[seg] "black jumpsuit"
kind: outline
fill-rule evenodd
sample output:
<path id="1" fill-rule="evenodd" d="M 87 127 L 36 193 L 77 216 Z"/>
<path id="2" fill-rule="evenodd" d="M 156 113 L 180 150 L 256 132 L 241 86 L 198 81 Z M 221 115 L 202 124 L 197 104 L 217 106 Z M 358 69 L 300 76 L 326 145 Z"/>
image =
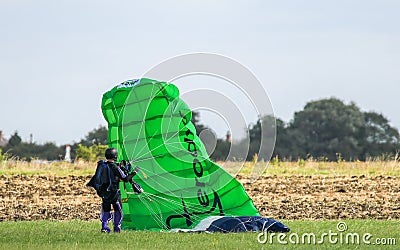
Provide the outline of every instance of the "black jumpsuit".
<path id="1" fill-rule="evenodd" d="M 108 196 L 102 197 L 102 208 L 100 216 L 100 220 L 102 221 L 102 231 L 109 232 L 110 230 L 108 227 L 108 221 L 113 217 L 114 231 L 118 233 L 121 229 L 121 225 L 123 217 L 122 204 L 121 199 L 121 195 L 119 187 L 120 180 L 123 180 L 125 182 L 131 182 L 133 176 L 137 173 L 135 172 L 128 175 L 124 173 L 121 168 L 114 163 L 106 161 L 106 163 L 112 171 L 113 177 L 111 181 L 111 185 L 108 190 L 112 191 L 107 193 Z M 114 216 L 111 216 L 111 207 L 113 207 L 114 212 Z"/>

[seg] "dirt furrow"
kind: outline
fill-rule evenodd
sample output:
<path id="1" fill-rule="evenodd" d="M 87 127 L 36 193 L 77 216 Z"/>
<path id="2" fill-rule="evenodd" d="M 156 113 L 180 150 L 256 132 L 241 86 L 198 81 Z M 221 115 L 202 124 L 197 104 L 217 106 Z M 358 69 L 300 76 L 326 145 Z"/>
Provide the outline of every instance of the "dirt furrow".
<path id="1" fill-rule="evenodd" d="M 277 219 L 353 219 L 357 218 L 368 219 L 400 219 L 400 177 L 375 177 L 355 176 L 351 177 L 293 176 L 284 177 L 270 176 L 261 178 L 254 183 L 243 177 L 238 177 L 259 210 L 261 215 Z M 31 177 L 23 176 L 0 176 L 0 221 L 38 220 L 43 219 L 68 220 L 72 219 L 89 220 L 98 218 L 100 200 L 93 190 L 85 187 L 85 185 L 91 176 L 71 176 L 65 177 L 35 176 Z"/>

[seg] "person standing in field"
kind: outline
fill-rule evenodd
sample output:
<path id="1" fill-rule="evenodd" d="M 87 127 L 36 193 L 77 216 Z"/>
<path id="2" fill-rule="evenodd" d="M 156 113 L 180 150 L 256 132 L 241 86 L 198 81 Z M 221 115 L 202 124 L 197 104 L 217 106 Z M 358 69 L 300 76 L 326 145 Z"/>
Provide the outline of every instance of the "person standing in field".
<path id="1" fill-rule="evenodd" d="M 114 232 L 119 233 L 121 230 L 121 225 L 123 217 L 121 197 L 119 186 L 120 181 L 133 183 L 132 178 L 139 170 L 138 166 L 129 174 L 117 165 L 115 161 L 118 159 L 118 151 L 114 148 L 108 148 L 105 152 L 106 161 L 99 161 L 97 167 L 95 175 L 92 178 L 87 185 L 96 189 L 97 193 L 102 199 L 100 218 L 102 225 L 101 232 L 110 233 L 111 231 L 108 225 L 110 220 L 113 219 Z M 111 207 L 114 211 L 113 217 L 111 213 Z"/>

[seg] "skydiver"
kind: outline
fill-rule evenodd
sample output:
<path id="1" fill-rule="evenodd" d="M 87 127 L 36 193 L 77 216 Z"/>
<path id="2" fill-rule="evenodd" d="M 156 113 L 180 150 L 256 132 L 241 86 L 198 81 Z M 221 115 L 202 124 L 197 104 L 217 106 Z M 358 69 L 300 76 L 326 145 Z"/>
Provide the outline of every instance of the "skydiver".
<path id="1" fill-rule="evenodd" d="M 121 197 L 119 186 L 120 181 L 129 182 L 133 184 L 132 178 L 139 170 L 138 166 L 130 174 L 115 163 L 118 157 L 118 151 L 114 148 L 109 148 L 105 151 L 105 155 L 106 161 L 104 162 L 101 161 L 97 164 L 106 164 L 111 171 L 110 176 L 105 179 L 111 179 L 111 183 L 107 183 L 106 185 L 102 185 L 101 190 L 102 205 L 100 217 L 102 224 L 101 232 L 108 233 L 112 232 L 108 226 L 109 221 L 113 219 L 114 232 L 119 233 L 121 230 L 121 224 L 123 216 Z M 88 186 L 94 187 L 92 180 L 88 184 Z M 111 215 L 111 205 L 114 210 L 114 216 Z M 98 191 L 99 197 L 100 195 Z"/>

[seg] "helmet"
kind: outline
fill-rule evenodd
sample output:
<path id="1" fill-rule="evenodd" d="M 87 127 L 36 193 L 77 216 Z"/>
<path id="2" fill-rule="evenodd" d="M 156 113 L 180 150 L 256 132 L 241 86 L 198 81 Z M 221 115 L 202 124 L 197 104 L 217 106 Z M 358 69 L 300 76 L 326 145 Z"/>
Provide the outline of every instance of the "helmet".
<path id="1" fill-rule="evenodd" d="M 108 148 L 107 150 L 106 148 L 105 154 L 105 158 L 107 159 L 111 159 L 116 160 L 118 158 L 118 154 L 117 149 L 113 148 Z"/>

